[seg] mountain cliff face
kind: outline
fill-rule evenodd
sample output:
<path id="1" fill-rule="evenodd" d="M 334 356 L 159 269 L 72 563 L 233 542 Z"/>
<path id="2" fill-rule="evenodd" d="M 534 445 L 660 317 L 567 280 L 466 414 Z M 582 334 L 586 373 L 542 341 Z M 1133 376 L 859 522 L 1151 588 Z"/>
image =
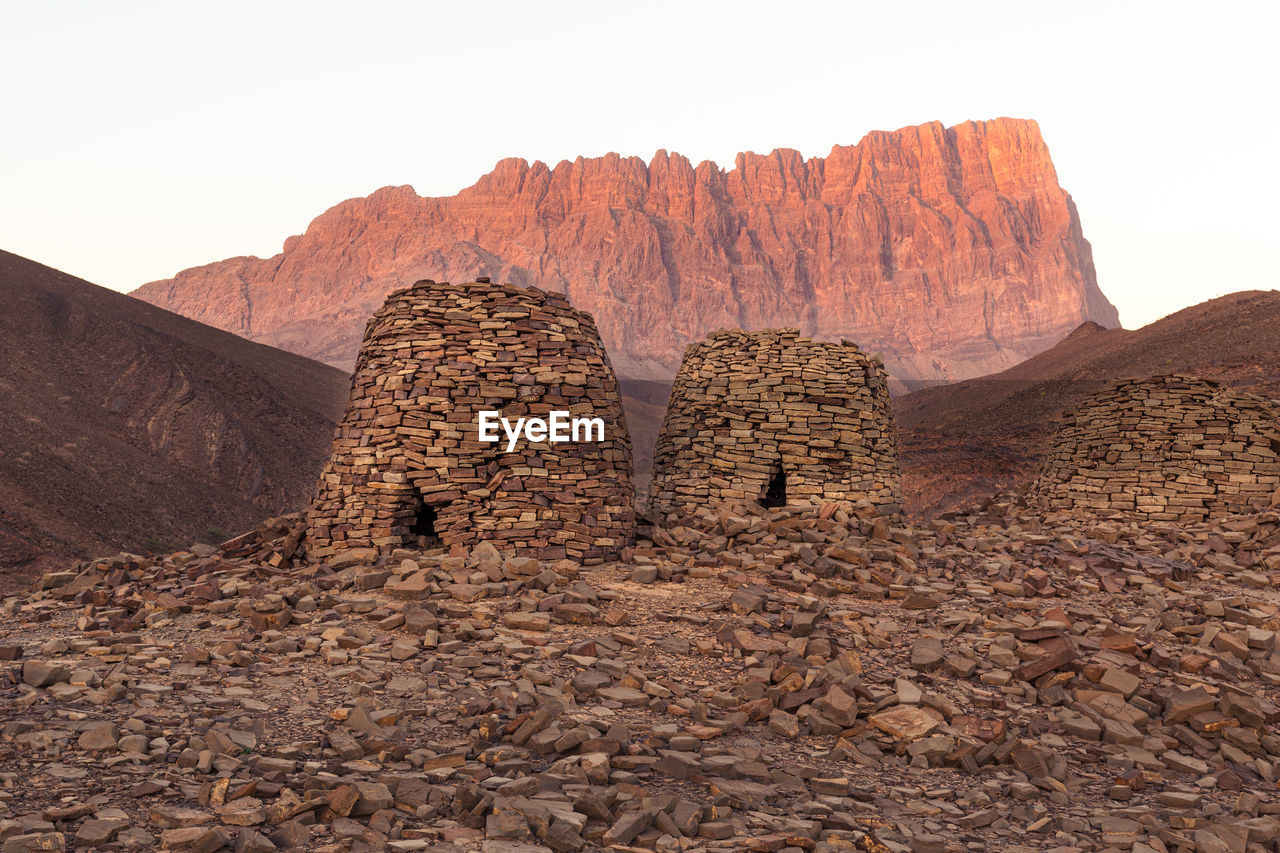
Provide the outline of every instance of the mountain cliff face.
<path id="1" fill-rule="evenodd" d="M 186 546 L 214 528 L 230 533 L 249 529 L 266 517 L 306 505 L 329 450 L 333 427 L 347 396 L 349 377 L 334 368 L 239 338 L 8 253 L 0 253 L 0 446 L 0 586 L 45 560 L 160 547 Z"/>
<path id="2" fill-rule="evenodd" d="M 510 158 L 455 197 L 421 198 L 409 187 L 389 187 L 329 209 L 271 259 L 240 257 L 192 269 L 140 288 L 134 295 L 210 325 L 337 365 L 353 363 L 365 320 L 389 291 L 423 278 L 458 281 L 482 276 L 566 292 L 575 306 L 593 313 L 620 375 L 661 380 L 674 374 L 686 345 L 721 327 L 797 326 L 822 339 L 846 338 L 882 353 L 898 378 L 957 379 L 998 371 L 1051 345 L 1086 319 L 1116 327 L 1118 314 L 1097 286 L 1090 248 L 1071 199 L 1059 186 L 1047 147 L 1033 121 L 1000 119 L 946 128 L 937 123 L 869 134 L 856 146 L 836 146 L 828 157 L 805 160 L 794 150 L 738 155 L 731 171 L 660 150 L 649 163 L 615 154 L 548 166 Z"/>

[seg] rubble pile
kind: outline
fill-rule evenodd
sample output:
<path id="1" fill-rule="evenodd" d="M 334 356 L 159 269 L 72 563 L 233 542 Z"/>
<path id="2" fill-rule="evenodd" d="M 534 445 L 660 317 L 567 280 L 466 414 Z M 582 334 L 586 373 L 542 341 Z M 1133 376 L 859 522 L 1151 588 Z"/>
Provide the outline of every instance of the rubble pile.
<path id="1" fill-rule="evenodd" d="M 1267 399 L 1227 389 L 1215 381 L 1185 376 L 1166 376 L 1147 379 L 1121 381 L 1082 402 L 1075 411 L 1065 415 L 1054 437 L 1053 447 L 1031 492 L 1036 503 L 1046 510 L 1160 521 L 1192 522 L 1267 507 L 1280 485 L 1280 415 Z"/>
<path id="2" fill-rule="evenodd" d="M 305 534 L 307 558 L 318 561 L 352 547 L 373 547 L 384 555 L 424 537 L 447 545 L 495 542 L 506 550 L 548 559 L 596 560 L 614 556 L 631 541 L 634 529 L 631 446 L 615 375 L 590 315 L 572 308 L 563 295 L 485 281 L 466 284 L 423 282 L 391 294 L 369 321 L 353 378 L 350 402 L 337 430 L 332 457 L 322 473 Z M 567 419 L 599 419 L 603 428 L 588 436 L 582 427 L 573 441 L 560 441 L 548 433 L 512 447 L 496 423 L 486 442 L 480 433 L 482 412 L 495 412 L 517 424 L 522 417 L 548 420 L 553 411 Z"/>
<path id="3" fill-rule="evenodd" d="M 683 524 L 643 528 L 622 560 L 596 564 L 514 555 L 486 541 L 446 548 L 352 549 L 291 568 L 290 542 L 303 520 L 287 517 L 218 548 L 203 545 L 160 558 L 120 555 L 43 576 L 40 590 L 3 601 L 0 635 L 0 850 L 473 851 L 843 851 L 1114 850 L 1211 853 L 1277 851 L 1280 821 L 1280 514 L 1237 516 L 1193 526 L 1047 522 L 1007 495 L 977 510 L 909 528 L 879 514 L 871 501 L 705 507 Z"/>
<path id="4" fill-rule="evenodd" d="M 655 454 L 650 508 L 660 515 L 684 515 L 704 506 L 748 500 L 775 506 L 818 500 L 869 500 L 885 515 L 902 510 L 900 477 L 886 375 L 880 363 L 851 343 L 820 343 L 801 336 L 796 328 L 752 332 L 720 330 L 687 350 L 674 382 Z"/>

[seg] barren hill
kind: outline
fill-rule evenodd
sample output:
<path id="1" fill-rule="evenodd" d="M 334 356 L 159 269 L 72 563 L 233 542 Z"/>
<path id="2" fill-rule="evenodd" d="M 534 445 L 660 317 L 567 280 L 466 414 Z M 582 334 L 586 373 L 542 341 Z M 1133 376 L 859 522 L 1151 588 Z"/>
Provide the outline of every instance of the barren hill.
<path id="1" fill-rule="evenodd" d="M 1241 291 L 1188 308 L 1137 330 L 1107 329 L 1086 323 L 1052 348 L 1002 373 L 918 391 L 895 399 L 895 417 L 903 438 L 904 488 L 911 510 L 923 512 L 949 507 L 958 502 L 1032 479 L 1060 414 L 1066 408 L 1115 379 L 1179 372 L 1217 379 L 1238 388 L 1269 397 L 1280 397 L 1280 291 Z"/>
<path id="2" fill-rule="evenodd" d="M 649 163 L 613 154 L 555 165 L 510 158 L 455 197 L 422 198 L 409 187 L 391 187 L 335 205 L 269 259 L 240 257 L 194 268 L 138 289 L 136 296 L 219 328 L 343 367 L 353 364 L 365 321 L 390 291 L 424 278 L 458 281 L 483 276 L 567 293 L 576 307 L 592 312 L 620 376 L 663 380 L 673 376 L 686 346 L 718 328 L 796 326 L 821 339 L 853 339 L 866 350 L 883 352 L 891 372 L 899 378 L 959 379 L 997 371 L 1046 348 L 1087 319 L 1116 327 L 1118 314 L 1097 286 L 1091 252 L 1071 197 L 1060 186 L 1046 145 L 1034 121 L 999 119 L 947 128 L 938 123 L 869 134 L 855 146 L 835 146 L 827 157 L 806 160 L 795 150 L 739 154 L 732 170 L 660 150 Z"/>
<path id="3" fill-rule="evenodd" d="M 42 561 L 127 548 L 139 551 L 254 527 L 263 517 L 299 507 L 309 498 L 347 392 L 348 377 L 339 370 L 220 331 L 6 252 L 0 256 L 0 437 L 0 571 L 9 574 L 33 569 Z"/>

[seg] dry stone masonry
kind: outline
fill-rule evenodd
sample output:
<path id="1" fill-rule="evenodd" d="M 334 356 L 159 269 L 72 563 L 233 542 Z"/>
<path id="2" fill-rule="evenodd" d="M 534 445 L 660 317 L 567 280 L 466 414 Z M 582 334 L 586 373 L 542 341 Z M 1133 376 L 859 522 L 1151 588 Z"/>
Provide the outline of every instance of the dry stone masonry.
<path id="1" fill-rule="evenodd" d="M 1170 376 L 1144 380 L 1124 380 L 1082 402 L 1075 412 L 1066 415 L 1055 436 L 1053 449 L 1031 493 L 1045 509 L 1074 511 L 1089 515 L 1123 515 L 1145 520 L 1196 521 L 1269 506 L 1280 482 L 1280 421 L 1273 406 L 1262 398 L 1229 390 L 1214 381 L 1183 376 Z"/>
<path id="2" fill-rule="evenodd" d="M 305 541 L 308 558 L 318 561 L 350 548 L 370 548 L 384 554 L 425 537 L 449 546 L 489 542 L 508 553 L 550 559 L 596 560 L 613 556 L 633 540 L 634 523 L 631 447 L 616 377 L 591 316 L 572 308 L 562 295 L 483 280 L 468 284 L 423 282 L 391 294 L 368 324 L 355 372 L 350 402 L 337 431 L 332 457 L 323 473 L 310 514 Z M 553 412 L 603 421 L 603 440 L 589 442 L 583 429 L 578 441 L 520 440 L 512 450 L 502 428 L 496 427 L 497 441 L 480 441 L 483 412 L 497 412 L 515 424 L 521 417 L 549 420 Z"/>
<path id="3" fill-rule="evenodd" d="M 879 364 L 851 343 L 820 343 L 801 337 L 797 329 L 754 331 L 720 330 L 687 350 L 674 384 L 655 455 L 652 507 L 657 514 L 687 514 L 704 505 L 758 500 L 766 506 L 837 500 L 868 501 L 882 514 L 896 513 L 901 508 L 901 487 L 886 379 Z"/>

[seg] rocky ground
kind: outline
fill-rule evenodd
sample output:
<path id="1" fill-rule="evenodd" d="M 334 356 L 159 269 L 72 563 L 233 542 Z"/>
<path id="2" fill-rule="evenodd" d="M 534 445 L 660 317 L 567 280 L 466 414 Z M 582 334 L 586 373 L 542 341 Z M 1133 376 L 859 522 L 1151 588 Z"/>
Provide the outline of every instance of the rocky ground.
<path id="1" fill-rule="evenodd" d="M 464 553 L 408 550 L 377 562 L 356 551 L 324 565 L 291 567 L 300 529 L 287 517 L 220 547 L 200 546 L 159 559 L 122 555 L 43 576 L 40 591 L 4 600 L 0 630 L 0 847 L 4 851 L 93 849 L 546 851 L 613 850 L 891 851 L 1098 850 L 1240 852 L 1280 849 L 1280 514 L 1239 517 L 1198 528 L 1041 520 L 1011 497 L 916 528 L 861 516 L 849 505 L 725 512 L 645 531 L 625 562 L 583 565 L 505 558 L 486 545 Z"/>

